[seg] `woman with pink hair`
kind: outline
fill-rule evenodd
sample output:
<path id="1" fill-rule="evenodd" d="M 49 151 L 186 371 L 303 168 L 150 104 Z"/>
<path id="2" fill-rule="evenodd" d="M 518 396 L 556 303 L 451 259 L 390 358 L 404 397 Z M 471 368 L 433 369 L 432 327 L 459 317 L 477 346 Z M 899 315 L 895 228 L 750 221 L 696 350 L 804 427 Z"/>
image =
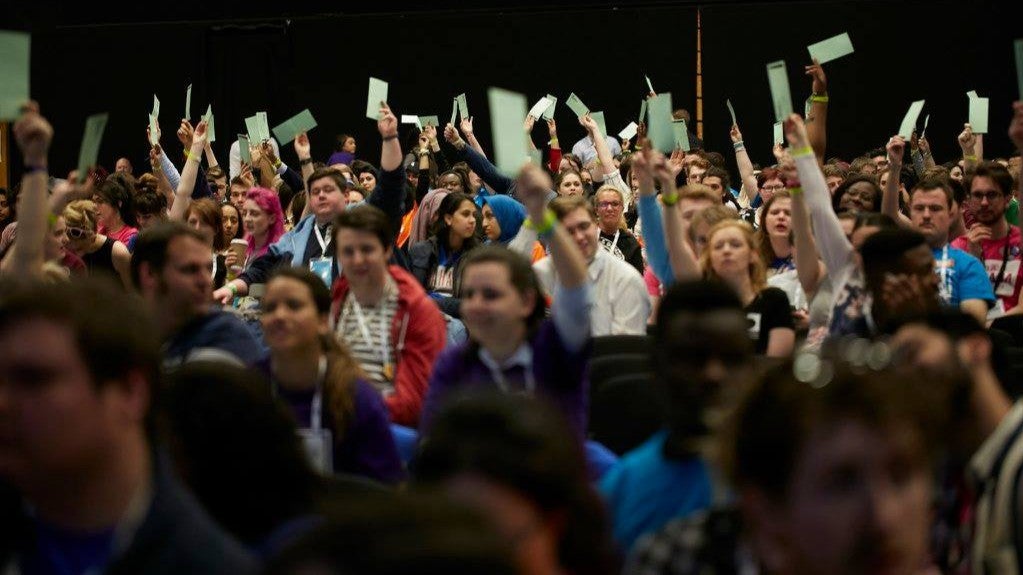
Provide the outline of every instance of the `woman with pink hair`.
<path id="1" fill-rule="evenodd" d="M 284 216 L 278 196 L 273 190 L 259 187 L 253 187 L 247 193 L 242 212 L 243 225 L 248 246 L 246 253 L 246 265 L 254 259 L 266 253 L 267 249 L 284 234 Z"/>

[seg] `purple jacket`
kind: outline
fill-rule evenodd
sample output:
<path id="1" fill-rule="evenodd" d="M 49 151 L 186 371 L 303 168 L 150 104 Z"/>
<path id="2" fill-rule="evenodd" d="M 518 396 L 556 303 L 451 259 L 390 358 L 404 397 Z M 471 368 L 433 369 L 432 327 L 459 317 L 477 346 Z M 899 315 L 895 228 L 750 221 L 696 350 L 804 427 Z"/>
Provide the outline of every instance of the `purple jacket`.
<path id="1" fill-rule="evenodd" d="M 588 376 L 589 358 L 591 352 L 589 343 L 576 353 L 567 350 L 552 321 L 548 319 L 544 321 L 529 341 L 533 354 L 532 370 L 538 396 L 545 397 L 560 409 L 581 439 L 585 437 L 587 423 L 589 386 Z M 420 436 L 425 437 L 436 414 L 443 402 L 450 393 L 471 388 L 497 387 L 489 368 L 479 359 L 477 346 L 470 341 L 461 345 L 445 349 L 435 363 L 421 417 Z"/>
<path id="2" fill-rule="evenodd" d="M 355 381 L 354 415 L 338 442 L 336 423 L 327 401 L 323 402 L 322 422 L 325 427 L 331 429 L 335 439 L 333 460 L 335 472 L 349 473 L 366 477 L 388 484 L 397 484 L 405 479 L 405 472 L 390 430 L 388 413 L 381 396 L 372 385 L 361 379 Z M 311 423 L 311 403 L 316 390 L 292 391 L 277 388 L 276 393 L 288 406 L 299 427 L 309 427 Z M 255 366 L 270 378 L 270 361 L 268 356 Z"/>

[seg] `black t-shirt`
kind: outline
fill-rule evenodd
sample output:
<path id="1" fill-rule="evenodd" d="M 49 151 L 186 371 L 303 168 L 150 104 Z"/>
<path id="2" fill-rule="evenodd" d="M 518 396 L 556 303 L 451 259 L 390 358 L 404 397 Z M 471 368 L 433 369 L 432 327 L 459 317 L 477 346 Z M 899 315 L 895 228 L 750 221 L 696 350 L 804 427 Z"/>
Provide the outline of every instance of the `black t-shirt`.
<path id="1" fill-rule="evenodd" d="M 602 244 L 604 249 L 609 251 L 615 257 L 625 261 L 637 269 L 641 276 L 644 272 L 644 263 L 642 253 L 642 248 L 633 234 L 624 230 L 619 232 L 616 244 L 615 240 L 615 234 L 608 234 L 601 230 L 599 239 Z"/>
<path id="2" fill-rule="evenodd" d="M 749 334 L 754 343 L 756 354 L 764 354 L 768 348 L 770 330 L 777 328 L 784 328 L 795 329 L 787 296 L 783 290 L 773 287 L 768 287 L 759 293 L 755 299 L 745 308 L 749 327 Z"/>

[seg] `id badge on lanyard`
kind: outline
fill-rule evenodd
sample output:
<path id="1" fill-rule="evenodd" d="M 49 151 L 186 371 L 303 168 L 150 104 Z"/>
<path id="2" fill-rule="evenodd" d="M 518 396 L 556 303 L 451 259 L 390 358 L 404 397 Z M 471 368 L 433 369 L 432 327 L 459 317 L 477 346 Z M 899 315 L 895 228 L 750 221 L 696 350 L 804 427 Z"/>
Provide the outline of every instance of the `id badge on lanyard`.
<path id="1" fill-rule="evenodd" d="M 328 256 L 329 235 L 326 239 L 320 231 L 319 227 L 314 224 L 314 234 L 321 248 L 321 257 L 313 258 L 309 261 L 309 269 L 316 275 L 321 278 L 325 285 L 331 287 L 331 281 L 333 262 L 333 258 Z"/>
<path id="2" fill-rule="evenodd" d="M 333 440 L 331 430 L 322 425 L 323 394 L 327 365 L 326 357 L 321 356 L 319 364 L 319 373 L 316 390 L 311 403 L 310 412 L 310 427 L 297 429 L 310 464 L 317 472 L 323 475 L 333 475 Z"/>

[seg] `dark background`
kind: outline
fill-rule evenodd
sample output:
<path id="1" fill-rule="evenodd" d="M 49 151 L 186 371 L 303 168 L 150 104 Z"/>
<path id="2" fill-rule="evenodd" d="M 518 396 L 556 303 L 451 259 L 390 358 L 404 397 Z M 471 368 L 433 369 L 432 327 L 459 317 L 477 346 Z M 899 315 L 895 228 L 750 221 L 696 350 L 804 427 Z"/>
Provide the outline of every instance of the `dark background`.
<path id="1" fill-rule="evenodd" d="M 1023 34 L 1017 3 L 986 0 L 924 2 L 857 0 L 837 2 L 648 2 L 627 4 L 563 2 L 554 8 L 532 0 L 507 4 L 440 0 L 424 5 L 307 2 L 283 7 L 188 1 L 106 8 L 100 3 L 11 2 L 0 10 L 0 26 L 33 32 L 31 92 L 57 130 L 50 157 L 55 175 L 74 167 L 86 116 L 95 112 L 111 112 L 99 162 L 111 170 L 117 156 L 126 155 L 139 167 L 147 161 L 145 128 L 154 92 L 160 97 L 163 142 L 174 159 L 181 148 L 173 134 L 184 105 L 185 87 L 193 82 L 191 118 L 196 120 L 212 102 L 218 135 L 214 148 L 223 165 L 236 132 L 245 132 L 243 118 L 266 109 L 272 127 L 308 106 L 320 125 L 310 133 L 315 158 L 326 160 L 339 131 L 356 135 L 360 156 L 377 164 L 379 139 L 373 122 L 364 117 L 368 75 L 390 82 L 389 101 L 397 114 L 437 115 L 446 123 L 454 94 L 466 92 L 479 139 L 491 151 L 485 88 L 497 86 L 525 93 L 530 104 L 549 91 L 560 98 L 556 117 L 564 148 L 584 134 L 562 101 L 573 90 L 593 110 L 605 110 L 609 132 L 615 133 L 637 117 L 648 73 L 656 90 L 672 92 L 674 104 L 696 113 L 696 27 L 698 10 L 702 20 L 704 135 L 708 149 L 722 151 L 730 159 L 726 98 L 732 99 L 753 161 L 770 164 L 773 115 L 765 68 L 767 61 L 786 59 L 797 112 L 811 87 L 801 68 L 808 60 L 806 45 L 848 30 L 857 52 L 825 66 L 831 99 L 828 155 L 849 159 L 881 144 L 895 132 L 911 100 L 928 99 L 924 114 L 932 114 L 928 132 L 937 161 L 954 159 L 958 151 L 955 139 L 968 115 L 966 91 L 974 89 L 991 100 L 990 133 L 985 142 L 988 158 L 1011 153 L 1006 133 L 1013 99 L 1017 98 L 1011 40 Z M 546 142 L 546 129 L 536 126 L 534 141 Z M 282 152 L 284 161 L 295 161 L 291 149 Z"/>

